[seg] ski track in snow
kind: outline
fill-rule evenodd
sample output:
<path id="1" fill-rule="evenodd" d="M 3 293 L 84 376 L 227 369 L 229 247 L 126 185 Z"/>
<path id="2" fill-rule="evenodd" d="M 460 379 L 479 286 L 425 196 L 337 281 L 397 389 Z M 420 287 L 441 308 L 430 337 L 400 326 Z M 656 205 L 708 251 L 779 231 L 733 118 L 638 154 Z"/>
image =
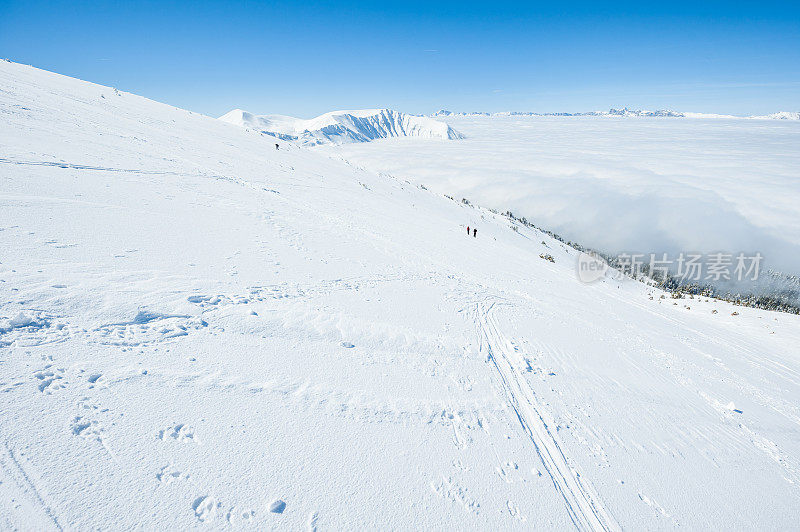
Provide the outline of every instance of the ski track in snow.
<path id="1" fill-rule="evenodd" d="M 505 394 L 524 431 L 533 444 L 556 488 L 562 496 L 573 523 L 579 530 L 609 531 L 622 530 L 604 507 L 600 499 L 588 482 L 569 464 L 558 438 L 550 427 L 553 423 L 548 421 L 549 416 L 538 402 L 535 394 L 517 366 L 525 361 L 520 359 L 513 346 L 500 330 L 495 313 L 497 302 L 483 302 L 475 305 L 481 345 L 500 377 Z"/>
<path id="2" fill-rule="evenodd" d="M 4 453 L 0 456 L 0 465 L 5 473 L 6 478 L 11 478 L 17 487 L 16 500 L 12 499 L 17 505 L 17 509 L 21 511 L 25 520 L 29 523 L 34 520 L 38 520 L 37 526 L 43 526 L 48 522 L 58 530 L 63 530 L 52 510 L 45 501 L 39 489 L 23 467 L 18 458 L 8 444 L 4 443 L 3 448 Z M 4 512 L 0 510 L 0 517 Z M 0 485 L 5 484 L 0 481 Z"/>

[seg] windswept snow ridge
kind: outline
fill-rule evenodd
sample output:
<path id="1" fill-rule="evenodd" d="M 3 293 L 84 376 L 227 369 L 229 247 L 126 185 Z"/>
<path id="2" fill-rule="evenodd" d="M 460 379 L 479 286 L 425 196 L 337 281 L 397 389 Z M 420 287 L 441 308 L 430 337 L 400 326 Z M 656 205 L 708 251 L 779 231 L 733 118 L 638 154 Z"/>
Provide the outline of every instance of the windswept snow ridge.
<path id="1" fill-rule="evenodd" d="M 342 111 L 330 112 L 309 120 L 280 115 L 268 115 L 258 116 L 237 108 L 219 118 L 224 121 L 272 135 L 284 140 L 296 140 L 306 144 L 321 144 L 325 143 L 338 144 L 354 142 L 367 142 L 378 139 L 393 137 L 409 137 L 432 138 L 451 140 L 462 138 L 462 135 L 444 123 L 430 118 L 405 114 L 389 109 Z"/>

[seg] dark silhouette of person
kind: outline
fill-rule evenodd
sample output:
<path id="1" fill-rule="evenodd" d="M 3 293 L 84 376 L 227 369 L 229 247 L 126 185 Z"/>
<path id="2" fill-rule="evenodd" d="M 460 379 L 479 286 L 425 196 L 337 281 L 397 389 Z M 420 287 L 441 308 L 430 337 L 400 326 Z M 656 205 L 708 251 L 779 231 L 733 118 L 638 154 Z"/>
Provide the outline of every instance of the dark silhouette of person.
<path id="1" fill-rule="evenodd" d="M 473 229 L 473 235 L 476 239 L 477 233 L 477 229 Z"/>
<path id="2" fill-rule="evenodd" d="M 471 227 L 467 226 L 467 233 L 468 237 L 470 233 L 470 228 Z"/>
<path id="3" fill-rule="evenodd" d="M 275 145 L 276 150 L 280 149 L 279 148 L 279 144 L 277 142 Z"/>

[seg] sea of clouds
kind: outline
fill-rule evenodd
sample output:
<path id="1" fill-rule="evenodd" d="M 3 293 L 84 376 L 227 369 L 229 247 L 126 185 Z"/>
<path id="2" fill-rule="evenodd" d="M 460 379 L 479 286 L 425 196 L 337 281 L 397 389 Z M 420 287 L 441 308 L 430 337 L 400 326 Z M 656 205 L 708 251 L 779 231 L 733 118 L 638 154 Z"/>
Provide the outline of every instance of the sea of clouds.
<path id="1" fill-rule="evenodd" d="M 612 255 L 622 253 L 667 253 L 672 256 L 684 252 L 762 253 L 763 267 L 787 274 L 800 274 L 800 122 L 771 120 L 583 117 L 494 117 L 447 117 L 443 119 L 467 137 L 460 141 L 397 139 L 329 148 L 355 164 L 421 183 L 438 192 L 504 211 L 508 210 L 566 238 Z"/>

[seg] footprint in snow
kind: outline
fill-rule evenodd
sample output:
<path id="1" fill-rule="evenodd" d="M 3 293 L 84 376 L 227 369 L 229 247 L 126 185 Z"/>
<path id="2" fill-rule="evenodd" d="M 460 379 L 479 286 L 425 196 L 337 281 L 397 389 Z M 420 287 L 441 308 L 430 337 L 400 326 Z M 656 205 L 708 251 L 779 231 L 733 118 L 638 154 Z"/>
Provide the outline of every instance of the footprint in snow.
<path id="1" fill-rule="evenodd" d="M 319 516 L 318 512 L 314 512 L 310 514 L 307 522 L 307 530 L 310 532 L 317 532 L 317 525 Z"/>
<path id="2" fill-rule="evenodd" d="M 161 470 L 155 475 L 157 480 L 162 484 L 169 484 L 177 480 L 184 479 L 188 479 L 190 475 L 177 470 L 170 464 L 161 468 Z"/>
<path id="3" fill-rule="evenodd" d="M 200 496 L 193 502 L 192 507 L 198 520 L 202 522 L 213 520 L 216 516 L 217 508 L 222 505 L 212 497 L 208 496 Z"/>
<path id="4" fill-rule="evenodd" d="M 66 387 L 63 381 L 65 369 L 59 368 L 54 368 L 51 363 L 42 369 L 34 373 L 34 377 L 39 381 L 37 385 L 39 391 L 45 394 L 50 394 L 54 391 Z"/>
<path id="5" fill-rule="evenodd" d="M 199 443 L 199 440 L 195 437 L 194 430 L 184 424 L 179 424 L 164 430 L 160 430 L 157 435 L 157 439 L 162 440 L 171 439 L 182 442 L 190 442 Z"/>
<path id="6" fill-rule="evenodd" d="M 228 510 L 225 517 L 228 524 L 235 526 L 239 524 L 248 524 L 254 519 L 256 514 L 255 510 L 249 509 L 245 510 L 241 510 L 234 506 Z"/>
<path id="7" fill-rule="evenodd" d="M 342 347 L 350 349 L 355 347 L 354 344 L 347 342 L 341 342 L 341 344 L 340 344 Z"/>
<path id="8" fill-rule="evenodd" d="M 270 512 L 279 514 L 283 513 L 286 507 L 286 503 L 279 499 L 272 502 L 269 507 Z"/>
<path id="9" fill-rule="evenodd" d="M 741 409 L 736 408 L 735 403 L 731 402 L 726 405 L 727 409 L 735 413 L 741 414 L 743 413 Z"/>

